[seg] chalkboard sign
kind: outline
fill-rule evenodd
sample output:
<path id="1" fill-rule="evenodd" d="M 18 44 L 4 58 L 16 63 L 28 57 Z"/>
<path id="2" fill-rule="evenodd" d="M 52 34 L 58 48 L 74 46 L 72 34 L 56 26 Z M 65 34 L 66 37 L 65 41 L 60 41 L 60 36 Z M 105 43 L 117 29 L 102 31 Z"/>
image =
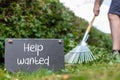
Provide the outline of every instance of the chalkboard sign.
<path id="1" fill-rule="evenodd" d="M 53 70 L 58 71 L 56 70 L 64 69 L 64 51 L 63 40 L 59 39 L 24 39 L 12 38 L 9 38 L 5 39 L 5 67 L 8 71 L 13 72 L 23 71 L 24 72 L 30 72 L 35 71 L 41 68 L 44 68 Z"/>

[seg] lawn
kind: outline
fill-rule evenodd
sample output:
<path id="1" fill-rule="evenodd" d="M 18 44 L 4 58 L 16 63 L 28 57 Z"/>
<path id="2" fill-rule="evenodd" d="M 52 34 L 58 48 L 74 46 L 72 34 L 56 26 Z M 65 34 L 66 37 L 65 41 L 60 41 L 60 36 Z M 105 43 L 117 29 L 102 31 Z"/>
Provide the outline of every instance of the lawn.
<path id="1" fill-rule="evenodd" d="M 109 64 L 111 63 L 107 63 L 101 62 L 103 63 L 93 62 L 95 63 L 80 64 L 76 64 L 72 65 L 68 64 L 65 65 L 65 69 L 58 72 L 54 72 L 50 70 L 43 69 L 36 71 L 38 72 L 29 73 L 25 73 L 19 72 L 15 74 L 13 74 L 4 69 L 1 68 L 0 71 L 0 80 L 120 80 L 120 65 L 119 63 Z"/>

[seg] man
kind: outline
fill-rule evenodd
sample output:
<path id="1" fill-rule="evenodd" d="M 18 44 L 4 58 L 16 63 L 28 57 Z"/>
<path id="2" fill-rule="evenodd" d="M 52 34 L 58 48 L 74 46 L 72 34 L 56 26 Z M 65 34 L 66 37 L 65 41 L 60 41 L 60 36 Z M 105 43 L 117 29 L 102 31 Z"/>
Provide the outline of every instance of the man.
<path id="1" fill-rule="evenodd" d="M 108 15 L 110 26 L 112 38 L 112 52 L 113 54 L 117 52 L 120 53 L 120 0 L 112 0 L 111 5 L 109 10 Z M 97 16 L 98 16 L 100 11 L 100 7 L 103 1 L 104 0 L 95 0 L 93 11 L 96 17 Z"/>

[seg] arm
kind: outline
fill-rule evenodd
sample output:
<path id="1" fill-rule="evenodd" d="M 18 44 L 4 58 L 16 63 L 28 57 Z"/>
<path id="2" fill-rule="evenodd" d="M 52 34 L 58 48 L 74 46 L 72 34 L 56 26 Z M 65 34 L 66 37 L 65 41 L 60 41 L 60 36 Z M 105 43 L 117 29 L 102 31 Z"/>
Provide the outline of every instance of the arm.
<path id="1" fill-rule="evenodd" d="M 95 16 L 98 16 L 100 11 L 100 7 L 103 1 L 104 0 L 95 0 L 93 11 Z"/>

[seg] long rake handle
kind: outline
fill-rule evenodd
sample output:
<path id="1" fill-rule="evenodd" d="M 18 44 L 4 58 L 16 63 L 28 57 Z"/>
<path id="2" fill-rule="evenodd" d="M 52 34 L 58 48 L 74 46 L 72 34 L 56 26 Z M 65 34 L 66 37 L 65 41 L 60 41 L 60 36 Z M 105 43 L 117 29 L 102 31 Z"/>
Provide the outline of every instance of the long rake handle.
<path id="1" fill-rule="evenodd" d="M 86 33 L 89 33 L 91 29 L 93 23 L 96 17 L 95 15 L 89 24 L 86 30 Z"/>
<path id="2" fill-rule="evenodd" d="M 88 33 L 89 33 L 93 23 L 96 17 L 95 15 L 89 24 L 87 28 L 83 38 L 82 41 L 83 42 L 87 41 L 88 37 Z"/>

